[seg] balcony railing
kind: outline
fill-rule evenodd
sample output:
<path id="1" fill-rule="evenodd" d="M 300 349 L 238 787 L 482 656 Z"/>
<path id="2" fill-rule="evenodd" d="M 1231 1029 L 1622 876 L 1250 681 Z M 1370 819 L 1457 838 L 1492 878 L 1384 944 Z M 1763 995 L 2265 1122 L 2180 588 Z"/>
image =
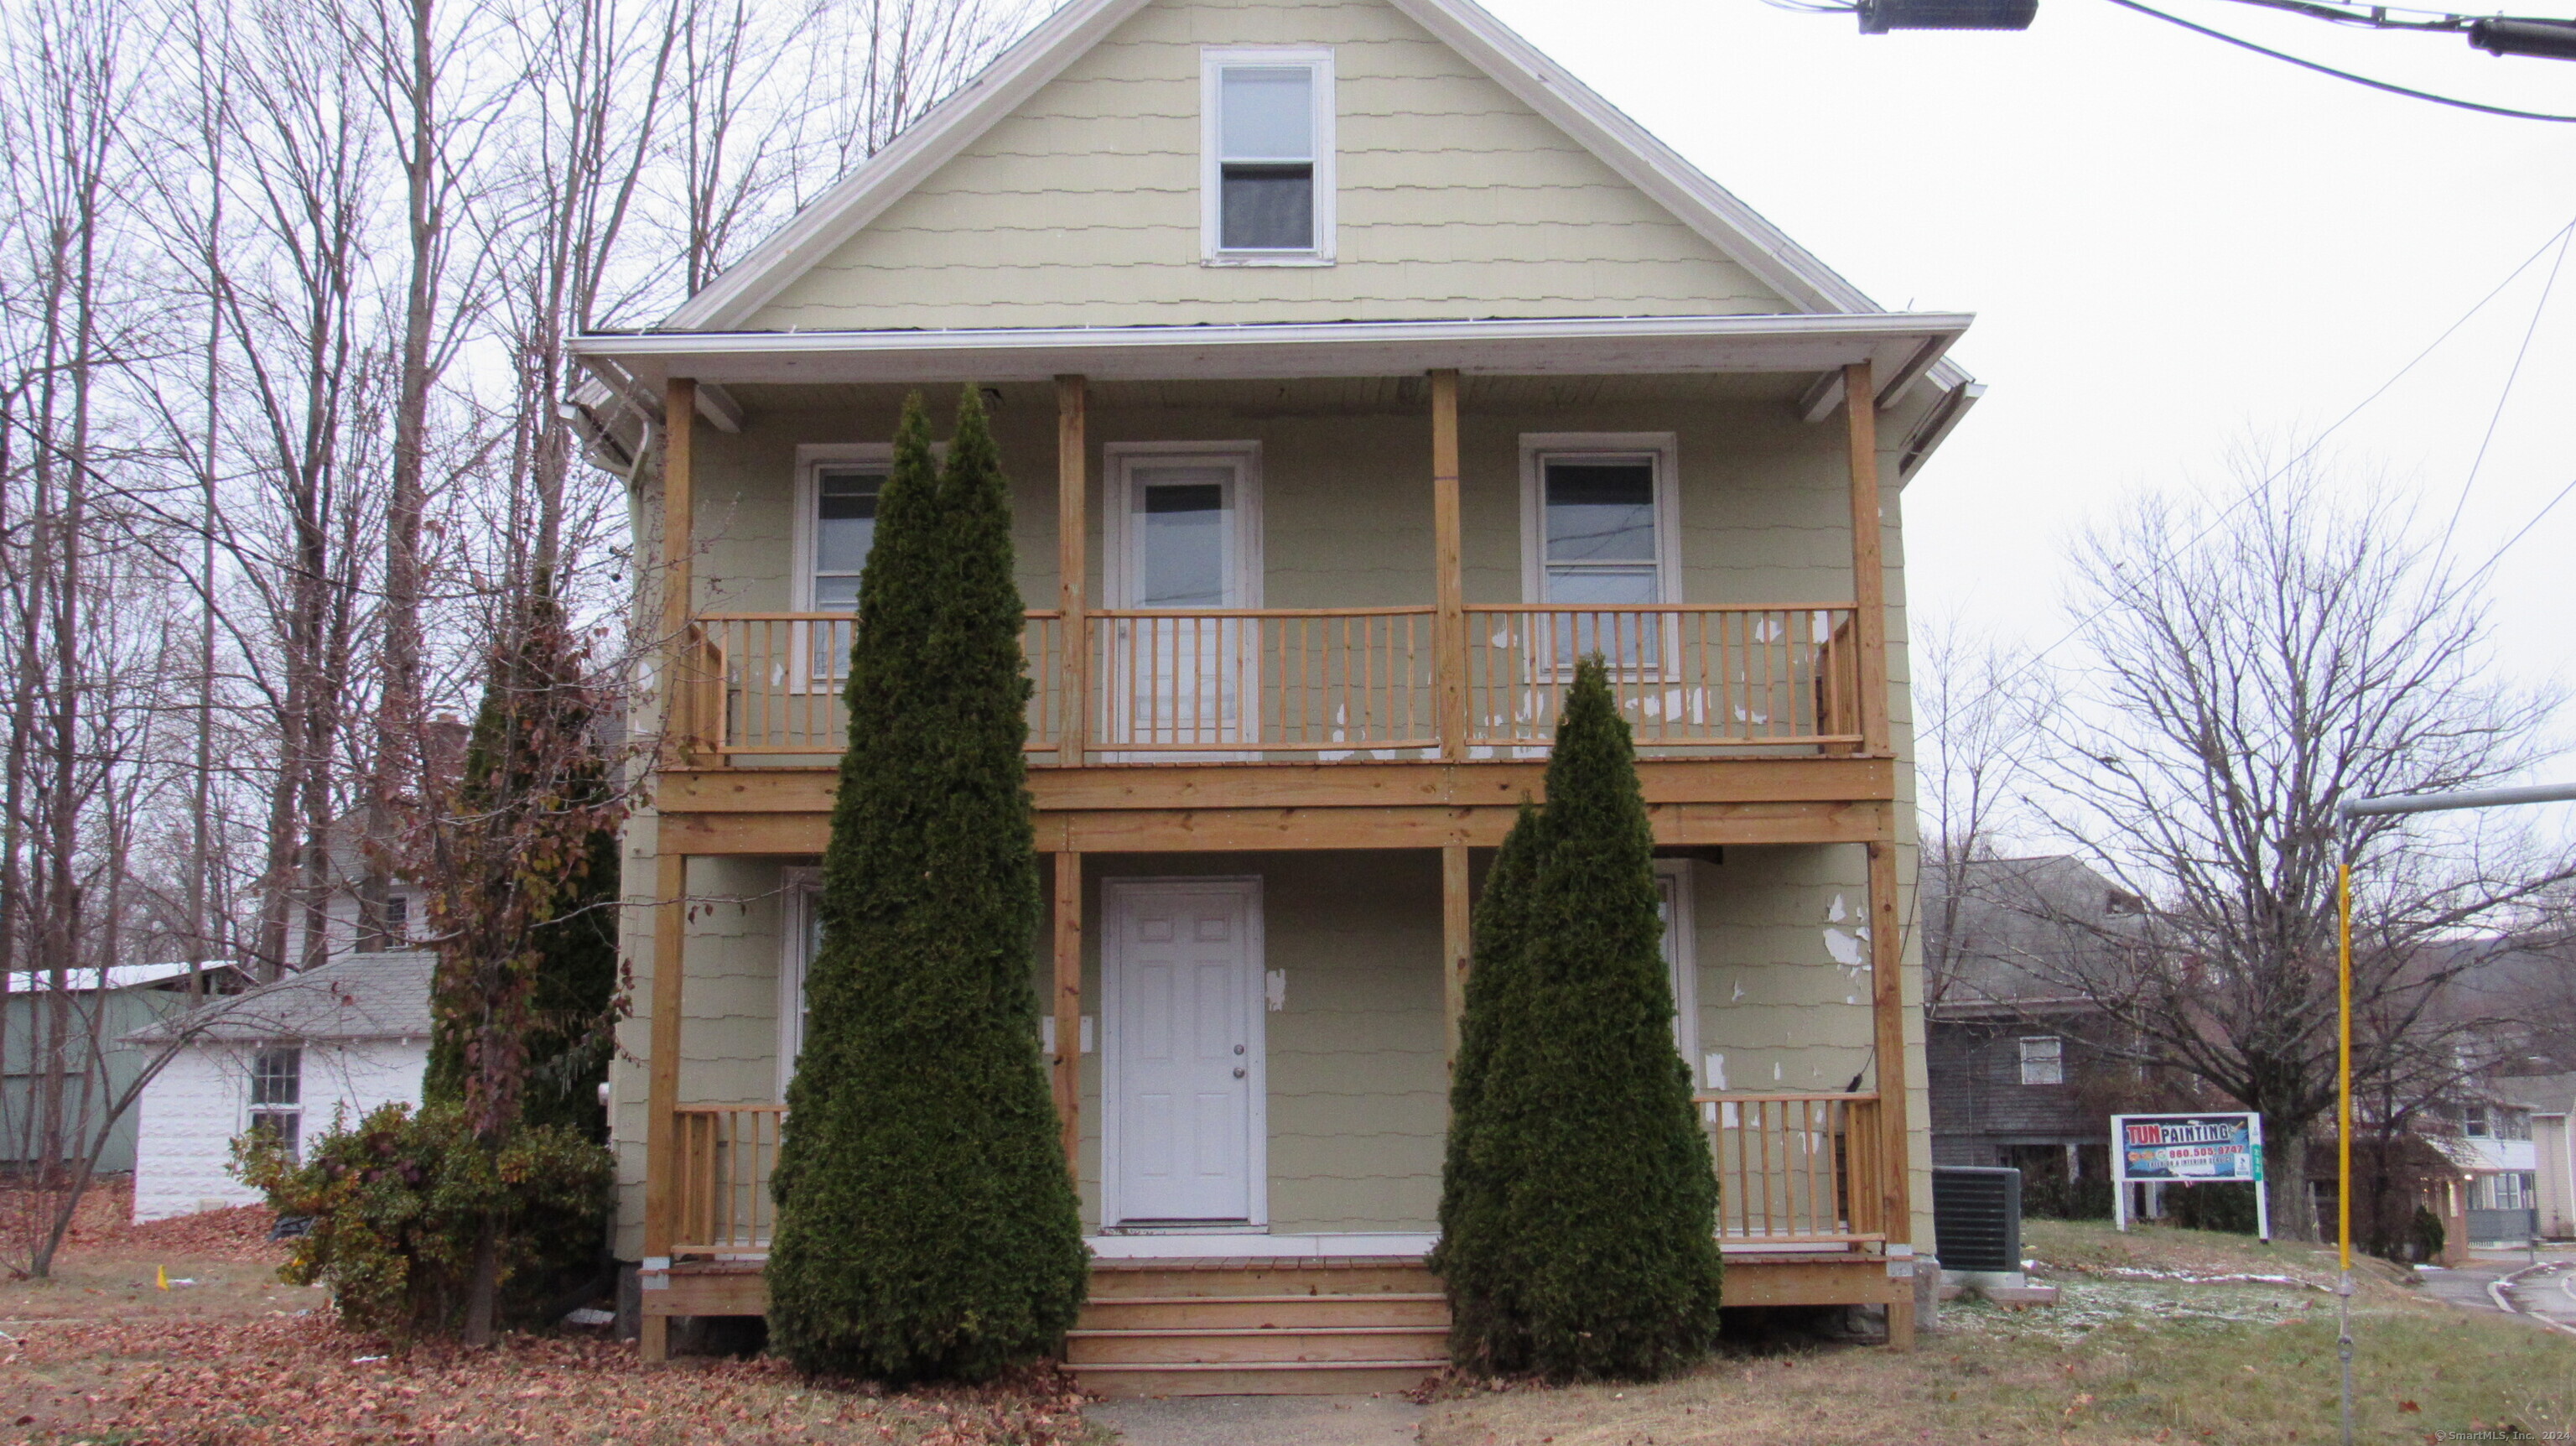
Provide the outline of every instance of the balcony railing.
<path id="1" fill-rule="evenodd" d="M 1859 670 L 1849 605 L 1588 607 L 1510 605 L 1466 608 L 1461 653 L 1443 670 L 1435 607 L 1100 611 L 1085 614 L 1076 647 L 1059 612 L 1030 611 L 1022 641 L 1032 686 L 1027 747 L 1034 763 L 1437 757 L 1444 673 L 1463 695 L 1464 736 L 1455 751 L 1472 758 L 1538 756 L 1550 740 L 1578 659 L 1604 657 L 1622 711 L 1647 755 L 1687 755 L 1749 750 L 1850 751 L 1860 745 Z M 736 613 L 705 616 L 685 641 L 674 680 L 672 727 L 693 754 L 721 762 L 830 758 L 848 743 L 842 699 L 853 620 L 839 613 Z"/>
<path id="2" fill-rule="evenodd" d="M 1794 1247 L 1843 1248 L 1885 1240 L 1887 1231 L 1880 1217 L 1883 1155 L 1877 1095 L 1861 1093 L 1706 1093 L 1697 1094 L 1720 1184 L 1720 1237 L 1727 1244 Z"/>

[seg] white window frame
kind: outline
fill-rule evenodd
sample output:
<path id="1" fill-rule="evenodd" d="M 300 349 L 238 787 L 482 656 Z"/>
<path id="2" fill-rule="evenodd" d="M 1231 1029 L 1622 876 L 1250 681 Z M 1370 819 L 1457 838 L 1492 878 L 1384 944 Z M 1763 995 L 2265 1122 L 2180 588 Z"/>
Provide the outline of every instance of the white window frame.
<path id="1" fill-rule="evenodd" d="M 890 443 L 801 444 L 796 450 L 795 511 L 792 532 L 795 562 L 792 583 L 792 611 L 805 612 L 817 611 L 814 600 L 816 575 L 817 516 L 820 473 L 825 467 L 859 465 L 891 468 L 894 449 Z"/>
<path id="2" fill-rule="evenodd" d="M 1330 266 L 1336 262 L 1336 113 L 1334 57 L 1330 47 L 1212 47 L 1201 50 L 1202 110 L 1202 265 L 1221 267 L 1264 266 Z M 1228 250 L 1222 246 L 1221 70 L 1253 66 L 1268 68 L 1304 67 L 1312 73 L 1314 144 L 1313 181 L 1314 247 L 1303 250 Z"/>
<path id="3" fill-rule="evenodd" d="M 805 984 L 812 957 L 807 945 L 817 917 L 821 880 L 820 867 L 797 866 L 781 869 L 780 910 L 782 945 L 778 1000 L 777 1098 L 784 1102 L 803 1042 Z"/>
<path id="4" fill-rule="evenodd" d="M 2063 1086 L 2066 1082 L 2064 1037 L 2060 1036 L 2027 1036 L 2017 1038 L 2017 1069 L 2020 1084 L 2027 1087 L 2048 1087 Z M 2056 1078 L 2052 1080 L 2037 1080 L 2032 1078 L 2033 1059 L 2030 1047 L 2036 1044 L 2052 1044 L 2056 1047 L 2055 1068 Z"/>
<path id="5" fill-rule="evenodd" d="M 1662 953 L 1667 965 L 1675 1006 L 1674 1041 L 1681 1058 L 1688 1064 L 1695 1086 L 1707 1088 L 1699 1042 L 1695 916 L 1693 902 L 1697 874 L 1690 859 L 1655 859 L 1653 868 L 1666 913 Z"/>
<path id="6" fill-rule="evenodd" d="M 1551 460 L 1651 458 L 1654 468 L 1654 518 L 1658 604 L 1678 604 L 1684 601 L 1678 543 L 1680 524 L 1677 435 L 1671 432 L 1601 432 L 1593 433 L 1524 433 L 1519 439 L 1522 492 L 1522 591 L 1525 604 L 1547 604 L 1544 506 L 1545 463 Z"/>
<path id="7" fill-rule="evenodd" d="M 1105 606 L 1112 609 L 1140 607 L 1131 553 L 1132 511 L 1135 502 L 1134 471 L 1136 462 L 1170 463 L 1200 460 L 1233 465 L 1237 470 L 1232 501 L 1234 565 L 1240 599 L 1227 607 L 1260 608 L 1263 604 L 1261 477 L 1262 444 L 1252 441 L 1173 441 L 1108 443 L 1102 451 L 1107 483 L 1103 522 Z"/>

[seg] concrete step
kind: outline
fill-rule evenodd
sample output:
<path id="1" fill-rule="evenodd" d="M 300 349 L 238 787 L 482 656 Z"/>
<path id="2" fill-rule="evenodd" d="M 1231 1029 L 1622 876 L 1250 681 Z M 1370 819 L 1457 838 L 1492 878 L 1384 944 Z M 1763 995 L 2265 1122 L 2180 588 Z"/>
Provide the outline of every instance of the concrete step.
<path id="1" fill-rule="evenodd" d="M 1100 1364 L 1272 1364 L 1439 1359 L 1446 1355 L 1445 1327 L 1376 1325 L 1302 1329 L 1078 1329 L 1068 1333 L 1068 1363 L 1077 1366 Z"/>
<path id="2" fill-rule="evenodd" d="M 1445 1359 L 1367 1361 L 1170 1364 L 1149 1365 L 1077 1364 L 1066 1367 L 1084 1388 L 1111 1397 L 1165 1396 L 1393 1393 L 1412 1389 L 1447 1368 Z"/>
<path id="3" fill-rule="evenodd" d="M 1316 1328 L 1348 1325 L 1426 1327 L 1445 1331 L 1449 1319 L 1446 1298 L 1437 1292 L 1388 1292 L 1356 1295 L 1134 1296 L 1093 1297 L 1084 1308 L 1079 1324 L 1084 1329 L 1265 1328 Z"/>

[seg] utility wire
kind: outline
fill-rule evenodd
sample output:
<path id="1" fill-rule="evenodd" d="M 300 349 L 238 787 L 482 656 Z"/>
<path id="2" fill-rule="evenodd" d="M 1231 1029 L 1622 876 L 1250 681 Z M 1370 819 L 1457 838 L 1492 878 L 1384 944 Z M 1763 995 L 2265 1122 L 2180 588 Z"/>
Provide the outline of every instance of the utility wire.
<path id="1" fill-rule="evenodd" d="M 2522 341 L 2501 390 L 2496 404 L 2436 549 L 2437 560 L 2446 553 L 2511 395 L 2567 255 L 2570 241 L 2576 239 L 2576 227 L 2571 227 L 2563 236 Z"/>
<path id="2" fill-rule="evenodd" d="M 2541 113 L 2485 104 L 2431 93 L 2355 74 L 2287 53 L 2170 14 L 2134 0 L 2108 0 L 2113 4 L 2156 18 L 2208 37 L 2316 72 L 2386 92 L 2484 114 L 2557 123 L 2576 123 L 2576 115 Z"/>
<path id="3" fill-rule="evenodd" d="M 2373 391 L 2317 435 L 2309 443 L 2255 487 L 2242 490 L 2234 500 L 2222 506 L 2184 546 L 2187 550 L 2207 538 L 2230 516 L 2324 444 L 2325 440 L 2385 394 L 2473 319 L 2554 246 L 2563 247 L 2569 237 L 2576 236 L 2576 218 L 2571 218 L 2457 319 Z M 2073 622 L 2062 634 L 2029 655 L 2021 666 L 1992 685 L 1997 689 L 2011 685 L 2039 667 L 2046 657 L 2073 639 L 2116 604 L 2107 602 Z M 2494 566 L 2505 550 L 2521 540 L 2560 501 L 2576 491 L 2575 480 L 2506 543 L 2477 575 Z"/>

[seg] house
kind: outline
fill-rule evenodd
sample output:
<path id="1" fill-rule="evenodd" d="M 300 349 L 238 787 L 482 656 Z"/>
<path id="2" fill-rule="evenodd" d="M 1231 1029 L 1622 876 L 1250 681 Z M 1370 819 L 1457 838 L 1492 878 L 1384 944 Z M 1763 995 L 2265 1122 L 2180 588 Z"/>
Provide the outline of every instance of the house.
<path id="1" fill-rule="evenodd" d="M 321 952 L 324 957 L 399 950 L 413 943 L 425 923 L 423 890 L 411 881 L 387 876 L 380 865 L 371 861 L 366 845 L 367 812 L 354 808 L 335 820 L 322 836 L 317 879 L 300 890 L 288 914 L 282 968 L 303 968 L 309 920 L 305 893 L 316 895 L 321 908 Z M 451 720 L 442 719 L 433 737 L 443 739 Z M 455 750 L 442 746 L 440 756 Z"/>
<path id="2" fill-rule="evenodd" d="M 425 952 L 338 955 L 325 966 L 209 1002 L 129 1036 L 145 1047 L 176 1045 L 166 1066 L 145 1086 L 139 1108 L 133 1216 L 138 1222 L 256 1202 L 262 1198 L 232 1174 L 231 1142 L 249 1130 L 273 1131 L 299 1153 L 312 1138 L 390 1102 L 418 1102 L 429 1053 L 429 990 L 436 957 Z"/>
<path id="3" fill-rule="evenodd" d="M 2109 1211 L 2109 1117 L 2116 1112 L 2153 1107 L 2139 1066 L 2104 1052 L 2100 1044 L 2118 1031 L 2078 984 L 2106 961 L 2129 923 L 2142 915 L 2143 902 L 2073 857 L 2060 855 L 1926 864 L 1918 905 L 1925 942 L 1927 1073 L 1933 1159 L 1938 1164 L 2017 1167 L 2023 1171 L 2026 1209 Z"/>
<path id="4" fill-rule="evenodd" d="M 0 1172 L 16 1174 L 47 1158 L 73 1160 L 95 1147 L 94 1172 L 120 1175 L 135 1168 L 135 1116 L 130 1108 L 100 1135 L 110 1111 L 149 1064 L 153 1052 L 126 1041 L 128 1034 L 189 1007 L 193 998 L 234 993 L 245 986 L 245 974 L 230 962 L 167 962 L 68 970 L 59 994 L 50 973 L 27 971 L 9 973 L 0 1000 Z M 58 1125 L 61 1143 L 49 1151 L 43 1136 Z"/>
<path id="5" fill-rule="evenodd" d="M 2576 1108 L 2576 1072 L 2545 1075 L 2496 1078 L 2490 1082 L 2492 1092 L 2510 1109 L 2518 1110 L 2531 1147 L 2530 1174 L 2521 1204 L 2535 1213 L 2530 1232 L 2556 1241 L 2576 1237 L 2576 1160 L 2571 1160 L 2569 1121 Z M 2495 1199 L 2500 1190 L 2490 1185 L 2488 1199 Z"/>
<path id="6" fill-rule="evenodd" d="M 624 846 L 638 997 L 612 1077 L 621 1257 L 640 1262 L 646 1356 L 661 1354 L 671 1317 L 760 1313 L 770 1162 L 800 1034 L 814 882 L 845 737 L 835 686 L 902 397 L 983 386 L 1012 476 L 1030 677 L 1030 782 L 1053 908 L 1030 968 L 1096 1271 L 1071 1368 L 1101 1391 L 1373 1390 L 1415 1381 L 1443 1350 L 1432 1239 L 1475 885 L 1543 764 L 1574 658 L 1603 653 L 1639 742 L 1666 897 L 1678 1048 L 1697 1078 L 1720 1171 L 1731 1303 L 1885 1305 L 1894 1342 L 1910 1340 L 1914 1244 L 1930 1231 L 1919 984 L 1905 929 L 1912 837 L 1899 506 L 1903 490 L 1979 393 L 1947 355 L 1968 316 L 1884 310 L 1468 0 L 1075 0 L 654 329 L 581 336 L 594 457 L 630 477 L 667 649 L 635 720 L 665 743 Z M 1294 1333 L 1250 1331 L 1281 1293 L 1321 1298 Z"/>

